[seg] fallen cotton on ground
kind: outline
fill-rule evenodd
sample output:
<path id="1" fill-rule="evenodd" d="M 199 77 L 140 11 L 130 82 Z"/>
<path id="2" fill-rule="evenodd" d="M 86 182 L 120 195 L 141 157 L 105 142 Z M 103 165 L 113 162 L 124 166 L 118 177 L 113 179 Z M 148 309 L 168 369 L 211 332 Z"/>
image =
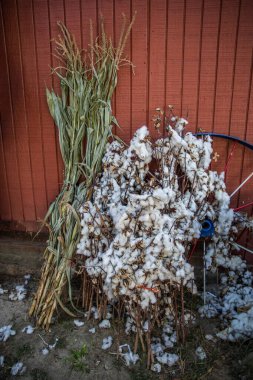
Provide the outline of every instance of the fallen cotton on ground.
<path id="1" fill-rule="evenodd" d="M 174 342 L 173 348 L 166 348 L 162 337 L 162 333 L 172 338 L 173 334 L 171 322 L 167 321 L 165 329 L 156 331 L 161 336 L 153 339 L 152 344 L 158 344 L 159 340 L 164 353 L 157 347 L 157 353 L 162 355 L 167 352 L 178 356 L 179 360 L 171 367 L 166 364 L 162 364 L 155 358 L 154 362 L 151 367 L 152 371 L 146 369 L 146 355 L 138 350 L 138 357 L 134 352 L 134 340 L 131 333 L 127 335 L 122 321 L 111 320 L 112 327 L 108 329 L 99 329 L 99 320 L 92 317 L 90 320 L 84 319 L 84 325 L 79 328 L 75 327 L 72 319 L 68 319 L 64 314 L 50 329 L 50 333 L 38 328 L 31 334 L 22 333 L 22 329 L 29 324 L 24 321 L 31 301 L 29 296 L 25 301 L 9 301 L 7 294 L 0 298 L 0 319 L 1 325 L 9 325 L 12 319 L 12 328 L 16 331 L 15 335 L 10 336 L 6 342 L 1 342 L 0 353 L 0 378 L 11 380 L 11 367 L 20 361 L 26 368 L 20 379 L 29 380 L 36 378 L 51 380 L 55 379 L 68 380 L 75 380 L 80 377 L 88 380 L 101 379 L 109 380 L 156 379 L 160 369 L 162 378 L 179 378 L 184 376 L 190 378 L 195 374 L 195 378 L 199 378 L 208 372 L 218 379 L 236 379 L 240 378 L 238 374 L 249 374 L 246 366 L 244 370 L 242 362 L 247 364 L 246 359 L 253 347 L 248 343 L 243 345 L 229 344 L 215 337 L 215 332 L 217 332 L 218 320 L 212 320 L 200 319 L 196 313 L 195 318 L 195 323 L 189 331 L 184 346 L 179 342 Z M 73 351 L 78 352 L 85 342 L 88 350 L 85 362 L 89 371 L 84 373 L 71 369 L 68 359 Z M 207 358 L 202 361 L 196 359 L 195 351 L 200 345 L 205 350 Z M 110 335 L 113 339 L 112 346 L 106 350 L 102 350 L 101 346 L 104 339 Z M 54 346 L 57 336 L 59 340 L 52 350 L 48 349 L 49 345 Z M 216 341 L 205 339 L 209 333 Z M 43 348 L 47 349 L 47 355 L 42 354 Z M 118 344 L 124 346 L 119 353 Z M 98 313 L 94 305 L 94 316 Z M 96 329 L 94 335 L 88 331 Z M 188 316 L 190 321 L 194 316 Z M 148 328 L 147 322 L 144 329 Z M 202 302 L 199 298 L 196 302 Z M 181 373 L 184 368 L 184 375 Z"/>
<path id="2" fill-rule="evenodd" d="M 253 290 L 252 286 L 253 282 L 253 276 L 246 268 L 239 264 L 236 270 L 231 270 L 226 274 L 221 274 L 221 282 L 217 296 L 213 295 L 209 295 L 207 298 L 207 304 L 199 308 L 200 315 L 210 318 L 219 316 L 225 327 L 225 328 L 216 335 L 223 340 L 227 340 L 233 342 L 243 339 L 253 338 Z M 238 256 L 238 263 L 243 262 Z"/>

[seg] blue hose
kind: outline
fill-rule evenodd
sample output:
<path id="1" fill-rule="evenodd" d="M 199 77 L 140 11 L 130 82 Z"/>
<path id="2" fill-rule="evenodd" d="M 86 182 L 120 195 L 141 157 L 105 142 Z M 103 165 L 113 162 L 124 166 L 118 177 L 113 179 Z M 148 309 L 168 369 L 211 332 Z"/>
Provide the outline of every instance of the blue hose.
<path id="1" fill-rule="evenodd" d="M 201 230 L 200 237 L 209 237 L 213 236 L 215 229 L 214 231 L 214 226 L 212 221 L 209 219 L 205 219 L 202 224 L 202 228 Z"/>

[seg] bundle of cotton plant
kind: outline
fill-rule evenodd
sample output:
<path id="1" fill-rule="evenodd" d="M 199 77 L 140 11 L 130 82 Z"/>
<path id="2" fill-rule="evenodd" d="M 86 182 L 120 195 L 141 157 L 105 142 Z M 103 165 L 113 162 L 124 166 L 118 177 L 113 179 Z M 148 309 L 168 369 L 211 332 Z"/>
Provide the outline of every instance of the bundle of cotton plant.
<path id="1" fill-rule="evenodd" d="M 93 282 L 88 294 L 95 296 L 100 319 L 104 316 L 105 307 L 107 300 L 115 305 L 122 304 L 128 316 L 126 323 L 126 331 L 136 333 L 136 348 L 139 339 L 144 349 L 147 343 L 149 363 L 156 357 L 158 361 L 170 364 L 176 362 L 176 358 L 167 357 L 165 350 L 172 347 L 178 338 L 175 333 L 184 339 L 185 314 L 184 305 L 184 291 L 196 293 L 193 269 L 187 258 L 193 240 L 200 238 L 203 222 L 207 217 L 213 221 L 215 234 L 208 246 L 206 255 L 207 267 L 217 267 L 230 259 L 230 236 L 236 235 L 236 229 L 231 231 L 234 214 L 229 206 L 230 200 L 225 187 L 224 176 L 208 169 L 211 161 L 212 150 L 211 137 L 199 139 L 190 133 L 183 135 L 182 131 L 187 123 L 185 119 L 173 117 L 171 124 L 167 128 L 167 135 L 152 143 L 147 127 L 140 128 L 135 134 L 128 148 L 117 140 L 109 144 L 103 160 L 103 172 L 95 186 L 92 200 L 84 204 L 80 211 L 82 215 L 82 235 L 78 248 L 78 254 L 84 256 L 84 264 L 87 275 Z M 164 328 L 160 350 L 151 349 L 151 333 L 156 323 Z M 213 244 L 221 246 L 212 254 Z M 231 262 L 236 266 L 238 258 L 233 258 Z M 86 304 L 91 308 L 92 303 L 90 299 Z M 224 246 L 229 248 L 222 253 Z M 152 164 L 155 169 L 151 172 Z"/>
<path id="2" fill-rule="evenodd" d="M 127 26 L 125 18 L 117 48 L 113 46 L 111 39 L 106 36 L 102 20 L 101 25 L 102 36 L 94 41 L 91 27 L 91 39 L 88 51 L 85 57 L 78 47 L 74 38 L 63 24 L 59 23 L 61 35 L 56 43 L 60 66 L 52 71 L 59 77 L 61 88 L 61 95 L 47 89 L 47 100 L 50 112 L 59 131 L 59 138 L 60 148 L 64 164 L 64 180 L 60 193 L 51 205 L 45 218 L 45 223 L 49 229 L 49 236 L 48 245 L 45 252 L 45 261 L 42 271 L 41 280 L 29 313 L 36 317 L 38 325 L 48 328 L 55 310 L 58 305 L 65 311 L 73 316 L 73 312 L 68 309 L 62 297 L 63 290 L 68 288 L 68 298 L 73 308 L 71 278 L 74 266 L 73 259 L 80 236 L 80 219 L 78 212 L 81 201 L 89 199 L 91 195 L 94 180 L 101 169 L 101 163 L 107 142 L 111 135 L 112 125 L 118 123 L 112 114 L 111 105 L 111 99 L 116 86 L 118 69 L 122 63 L 130 63 L 125 59 L 123 59 L 122 54 L 134 20 Z"/>

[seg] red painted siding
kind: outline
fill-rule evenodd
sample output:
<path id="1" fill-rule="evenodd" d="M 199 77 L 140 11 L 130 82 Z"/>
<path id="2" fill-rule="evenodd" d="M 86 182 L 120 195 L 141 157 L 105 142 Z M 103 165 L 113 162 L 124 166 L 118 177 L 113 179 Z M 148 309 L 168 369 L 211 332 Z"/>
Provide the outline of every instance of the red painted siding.
<path id="1" fill-rule="evenodd" d="M 0 220 L 13 222 L 16 228 L 32 228 L 34 222 L 42 219 L 50 202 L 55 198 L 61 184 L 63 168 L 58 143 L 57 132 L 49 115 L 45 98 L 45 86 L 58 88 L 57 80 L 50 75 L 50 66 L 56 65 L 50 40 L 58 35 L 57 21 L 62 20 L 75 35 L 80 46 L 86 47 L 89 40 L 89 18 L 97 31 L 99 14 L 103 14 L 107 32 L 117 43 L 121 25 L 121 14 L 125 13 L 130 18 L 137 10 L 137 17 L 126 48 L 126 55 L 135 64 L 134 75 L 128 67 L 122 67 L 113 101 L 113 109 L 122 128 L 117 133 L 128 142 L 135 130 L 143 124 L 148 124 L 155 138 L 155 132 L 151 121 L 155 108 L 173 104 L 177 113 L 188 117 L 190 123 L 189 130 L 195 131 L 200 127 L 205 130 L 232 134 L 253 143 L 253 99 L 252 92 L 253 4 L 250 0 L 9 0 L 0 0 L 0 52 L 1 56 L 0 89 L 1 116 L 0 123 Z M 238 146 L 229 172 L 228 181 L 229 192 L 253 170 L 253 155 Z M 230 148 L 223 142 L 217 142 L 214 149 L 220 152 L 219 162 L 213 164 L 213 168 L 224 167 Z M 252 200 L 252 181 L 234 198 L 234 205 Z"/>

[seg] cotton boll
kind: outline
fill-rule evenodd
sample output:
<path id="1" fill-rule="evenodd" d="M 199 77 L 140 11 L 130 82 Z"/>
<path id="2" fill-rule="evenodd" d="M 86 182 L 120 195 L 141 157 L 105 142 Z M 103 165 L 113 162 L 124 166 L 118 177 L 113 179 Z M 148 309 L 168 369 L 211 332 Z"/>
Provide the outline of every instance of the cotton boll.
<path id="1" fill-rule="evenodd" d="M 111 327 L 111 325 L 110 321 L 105 319 L 104 321 L 103 319 L 103 321 L 99 323 L 99 328 L 106 329 Z"/>
<path id="2" fill-rule="evenodd" d="M 163 332 L 167 334 L 172 334 L 173 332 L 173 328 L 171 324 L 167 323 L 165 325 L 164 323 Z"/>
<path id="3" fill-rule="evenodd" d="M 104 338 L 102 344 L 102 349 L 105 350 L 106 350 L 111 347 L 113 339 L 111 336 L 107 336 L 109 337 Z"/>
<path id="4" fill-rule="evenodd" d="M 202 227 L 199 221 L 198 221 L 194 219 L 193 222 L 193 237 L 195 238 L 199 238 L 200 236 L 201 231 Z M 194 211 L 195 213 L 195 210 L 191 210 Z"/>
<path id="5" fill-rule="evenodd" d="M 16 333 L 16 331 L 14 330 L 12 330 L 12 325 L 6 325 L 8 326 L 4 326 L 0 328 L 0 341 L 6 342 L 9 338 L 11 336 L 15 335 Z"/>
<path id="6" fill-rule="evenodd" d="M 216 305 L 212 304 L 207 304 L 207 305 L 200 307 L 198 310 L 199 313 L 202 318 L 205 317 L 210 318 L 217 317 L 215 316 L 219 315 L 219 308 L 220 310 L 219 304 L 217 308 Z"/>
<path id="7" fill-rule="evenodd" d="M 32 334 L 34 331 L 34 327 L 33 327 L 30 325 L 27 326 L 22 329 L 22 332 L 25 332 L 27 334 Z"/>
<path id="8" fill-rule="evenodd" d="M 176 277 L 180 278 L 184 278 L 185 277 L 185 273 L 184 269 L 178 269 L 176 273 Z"/>
<path id="9" fill-rule="evenodd" d="M 151 370 L 154 372 L 159 373 L 161 372 L 161 365 L 158 363 L 153 363 L 151 366 Z"/>
<path id="10" fill-rule="evenodd" d="M 138 354 L 134 354 L 131 350 L 129 345 L 128 344 L 124 344 L 120 346 L 119 347 L 119 351 L 124 359 L 127 366 L 131 365 L 132 364 L 134 365 L 139 360 L 139 356 Z"/>
<path id="11" fill-rule="evenodd" d="M 22 301 L 26 296 L 27 291 L 24 286 L 25 285 L 19 285 L 15 287 L 16 291 L 17 292 L 11 292 L 10 296 L 9 294 L 9 299 L 13 301 Z"/>
<path id="12" fill-rule="evenodd" d="M 162 334 L 163 341 L 166 348 L 173 348 L 174 344 L 174 343 L 170 338 L 168 335 L 164 334 Z"/>
<path id="13" fill-rule="evenodd" d="M 111 319 L 113 315 L 112 314 L 112 313 L 108 311 L 106 315 L 106 319 Z"/>
<path id="14" fill-rule="evenodd" d="M 0 288 L 0 295 L 3 295 L 4 293 L 4 289 L 2 289 L 1 285 Z"/>
<path id="15" fill-rule="evenodd" d="M 152 158 L 152 150 L 147 140 L 147 138 L 149 134 L 148 130 L 146 126 L 143 126 L 143 127 L 136 131 L 136 132 L 133 139 L 132 138 L 131 144 L 129 149 L 130 151 L 134 151 L 137 156 L 146 163 L 150 162 Z"/>
<path id="16" fill-rule="evenodd" d="M 166 352 L 162 355 L 156 357 L 157 361 L 158 361 L 162 364 L 165 364 L 169 366 L 173 366 L 179 359 L 178 355 L 174 354 L 171 354 Z"/>
<path id="17" fill-rule="evenodd" d="M 149 296 L 151 304 L 155 304 L 157 301 L 157 299 L 154 293 L 151 291 L 150 293 L 149 291 Z"/>
<path id="18" fill-rule="evenodd" d="M 156 356 L 159 356 L 163 354 L 164 350 L 165 347 L 160 343 L 152 343 L 151 346 L 152 353 Z"/>
<path id="19" fill-rule="evenodd" d="M 176 132 L 179 134 L 181 134 L 184 129 L 187 124 L 188 126 L 188 122 L 187 120 L 183 118 L 179 118 L 176 123 L 175 127 L 174 127 Z"/>
<path id="20" fill-rule="evenodd" d="M 84 324 L 84 322 L 76 319 L 74 321 L 74 325 L 77 327 L 82 327 Z"/>
<path id="21" fill-rule="evenodd" d="M 147 332 L 149 328 L 149 322 L 147 321 L 145 321 L 142 328 L 143 328 L 143 331 Z"/>
<path id="22" fill-rule="evenodd" d="M 207 356 L 203 348 L 204 347 L 199 346 L 199 348 L 198 346 L 195 352 L 198 359 L 202 361 L 202 360 L 206 359 Z"/>
<path id="23" fill-rule="evenodd" d="M 124 359 L 127 366 L 130 366 L 132 363 L 134 366 L 139 359 L 139 355 L 137 354 L 135 354 L 131 352 L 129 353 L 127 353 L 123 354 Z"/>
<path id="24" fill-rule="evenodd" d="M 18 362 L 14 364 L 11 368 L 11 374 L 12 376 L 21 375 L 26 371 L 26 368 L 22 362 Z"/>
<path id="25" fill-rule="evenodd" d="M 93 315 L 94 319 L 99 319 L 99 314 L 97 308 L 93 306 L 91 309 L 91 311 Z"/>
<path id="26" fill-rule="evenodd" d="M 205 337 L 206 340 L 216 342 L 216 340 L 214 336 L 210 334 L 206 334 Z"/>

